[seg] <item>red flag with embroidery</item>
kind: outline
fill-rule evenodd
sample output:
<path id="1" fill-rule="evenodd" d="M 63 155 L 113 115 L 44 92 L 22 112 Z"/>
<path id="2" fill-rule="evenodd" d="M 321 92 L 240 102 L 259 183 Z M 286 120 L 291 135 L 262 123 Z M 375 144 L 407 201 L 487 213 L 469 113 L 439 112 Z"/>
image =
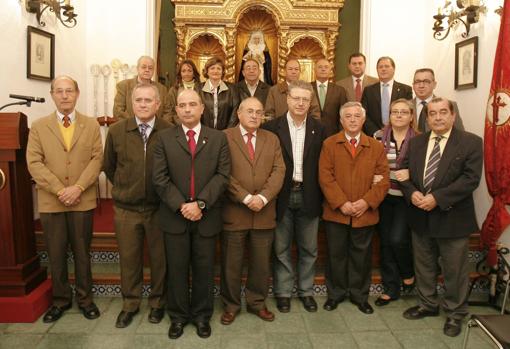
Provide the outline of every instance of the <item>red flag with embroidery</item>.
<path id="1" fill-rule="evenodd" d="M 487 263 L 492 266 L 497 265 L 497 256 L 496 243 L 502 233 L 510 223 L 510 215 L 505 206 L 510 204 L 510 124 L 509 120 L 510 110 L 510 0 L 505 0 L 503 9 L 499 36 L 494 63 L 492 81 L 486 113 L 484 143 L 485 176 L 489 193 L 493 199 L 492 205 L 483 224 L 481 234 L 481 242 L 488 250 Z"/>

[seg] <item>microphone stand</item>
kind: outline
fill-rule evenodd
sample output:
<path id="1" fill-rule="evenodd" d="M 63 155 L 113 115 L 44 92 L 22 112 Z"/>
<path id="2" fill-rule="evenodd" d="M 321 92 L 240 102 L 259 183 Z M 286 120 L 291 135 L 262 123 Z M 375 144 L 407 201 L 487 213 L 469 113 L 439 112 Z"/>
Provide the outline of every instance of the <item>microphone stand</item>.
<path id="1" fill-rule="evenodd" d="M 0 110 L 1 110 L 9 106 L 18 105 L 26 105 L 27 107 L 31 107 L 31 101 L 25 100 L 27 101 L 23 101 L 17 102 L 9 103 L 1 107 L 0 106 Z"/>

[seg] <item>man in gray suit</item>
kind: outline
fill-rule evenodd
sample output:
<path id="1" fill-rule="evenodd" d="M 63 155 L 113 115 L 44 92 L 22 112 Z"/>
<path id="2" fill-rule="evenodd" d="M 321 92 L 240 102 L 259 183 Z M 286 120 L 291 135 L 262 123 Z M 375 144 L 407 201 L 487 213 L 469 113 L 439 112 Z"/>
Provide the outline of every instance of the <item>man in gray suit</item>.
<path id="1" fill-rule="evenodd" d="M 177 97 L 176 113 L 182 125 L 160 131 L 154 152 L 153 182 L 161 201 L 158 213 L 159 225 L 164 234 L 167 263 L 167 302 L 171 323 L 168 334 L 171 339 L 179 338 L 183 333 L 184 326 L 190 321 L 196 326 L 198 337 L 207 338 L 212 334 L 209 322 L 213 312 L 214 263 L 216 237 L 223 228 L 220 199 L 228 183 L 230 174 L 230 153 L 226 137 L 223 132 L 201 125 L 200 121 L 204 106 L 196 90 L 187 89 L 181 92 Z M 191 286 L 189 282 L 191 269 L 192 279 Z M 189 292 L 190 285 L 192 289 L 191 298 Z"/>
<path id="2" fill-rule="evenodd" d="M 468 314 L 467 301 L 469 290 L 469 268 L 467 263 L 470 234 L 478 230 L 472 193 L 479 185 L 483 162 L 483 152 L 482 139 L 473 134 L 453 128 L 456 115 L 451 101 L 441 98 L 433 98 L 428 105 L 427 121 L 431 131 L 417 136 L 410 140 L 407 156 L 403 163 L 403 168 L 408 168 L 409 178 L 401 183 L 402 189 L 409 206 L 408 213 L 411 230 L 416 278 L 419 305 L 407 309 L 403 314 L 404 318 L 413 320 L 431 316 L 438 316 L 440 306 L 448 316 L 443 329 L 444 334 L 452 337 L 460 334 L 462 319 Z M 441 272 L 444 278 L 445 290 L 442 300 L 437 299 L 437 277 Z"/>
<path id="3" fill-rule="evenodd" d="M 415 114 L 417 117 L 418 127 L 419 131 L 424 132 L 429 131 L 427 120 L 427 104 L 435 97 L 433 92 L 437 85 L 434 72 L 431 68 L 422 68 L 415 71 L 413 82 L 413 90 L 415 94 L 413 101 L 415 105 Z M 464 130 L 463 123 L 456 103 L 452 101 L 456 117 L 455 118 L 454 126 L 460 130 Z"/>
<path id="4" fill-rule="evenodd" d="M 360 102 L 362 94 L 364 88 L 378 82 L 378 78 L 370 76 L 365 74 L 366 62 L 365 56 L 361 53 L 357 52 L 350 55 L 349 59 L 348 68 L 351 73 L 351 75 L 341 80 L 337 81 L 337 85 L 344 87 L 347 93 L 347 101 L 355 101 Z"/>

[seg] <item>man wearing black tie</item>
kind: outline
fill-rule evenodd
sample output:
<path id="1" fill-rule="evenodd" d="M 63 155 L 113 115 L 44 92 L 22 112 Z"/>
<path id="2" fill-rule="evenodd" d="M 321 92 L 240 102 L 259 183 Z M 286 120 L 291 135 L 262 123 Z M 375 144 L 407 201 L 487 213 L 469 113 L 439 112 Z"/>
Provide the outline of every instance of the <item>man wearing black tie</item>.
<path id="1" fill-rule="evenodd" d="M 404 180 L 401 184 L 406 199 L 410 205 L 408 210 L 412 239 L 419 305 L 407 309 L 403 314 L 404 318 L 412 320 L 419 319 L 429 316 L 438 316 L 440 306 L 445 311 L 447 318 L 443 330 L 444 334 L 452 337 L 460 334 L 462 319 L 468 314 L 467 301 L 469 289 L 468 262 L 469 235 L 478 230 L 472 193 L 478 187 L 481 175 L 483 160 L 482 139 L 474 134 L 459 130 L 454 127 L 455 114 L 452 102 L 442 98 L 434 98 L 429 102 L 427 120 L 430 131 L 415 137 L 409 143 L 408 155 L 403 164 L 403 168 L 408 167 L 408 180 L 397 175 L 397 180 Z M 445 290 L 442 300 L 437 299 L 437 277 L 440 273 L 444 276 Z"/>
<path id="2" fill-rule="evenodd" d="M 157 192 L 161 199 L 158 215 L 160 227 L 164 234 L 167 263 L 167 281 L 168 293 L 167 306 L 171 321 L 168 335 L 172 340 L 180 337 L 186 324 L 191 321 L 196 327 L 198 336 L 206 338 L 211 335 L 210 319 L 213 313 L 214 264 L 216 237 L 222 229 L 220 198 L 227 186 L 230 174 L 230 154 L 225 133 L 201 125 L 200 121 L 204 106 L 196 90 L 184 90 L 177 97 L 176 113 L 182 125 L 161 131 L 154 152 L 154 162 L 153 181 Z M 190 286 L 190 268 L 192 277 Z M 191 296 L 189 290 L 191 285 Z"/>
<path id="3" fill-rule="evenodd" d="M 437 81 L 435 79 L 435 75 L 433 70 L 429 68 L 423 68 L 416 70 L 413 80 L 413 89 L 416 96 L 413 101 L 415 105 L 415 115 L 417 115 L 418 129 L 422 132 L 426 132 L 430 130 L 427 123 L 427 110 L 426 105 L 435 97 L 433 92 L 437 85 Z M 452 101 L 454 111 L 456 115 L 454 125 L 457 130 L 464 130 L 463 123 L 456 103 Z"/>

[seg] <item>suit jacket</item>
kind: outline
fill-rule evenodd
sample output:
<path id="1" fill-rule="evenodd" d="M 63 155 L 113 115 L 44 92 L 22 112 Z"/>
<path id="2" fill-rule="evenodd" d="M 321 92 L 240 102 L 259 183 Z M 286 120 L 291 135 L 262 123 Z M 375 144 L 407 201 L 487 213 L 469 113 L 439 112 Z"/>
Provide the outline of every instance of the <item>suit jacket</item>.
<path id="1" fill-rule="evenodd" d="M 127 119 L 133 116 L 134 114 L 132 106 L 132 92 L 134 88 L 138 83 L 138 78 L 134 76 L 134 78 L 123 80 L 118 83 L 116 87 L 116 93 L 114 101 L 113 116 L 122 119 Z M 158 82 L 151 82 L 156 85 L 159 91 L 161 102 L 160 107 L 157 112 L 157 116 L 161 117 L 173 125 L 173 119 L 170 111 L 170 107 L 167 98 L 167 91 L 166 87 Z"/>
<path id="2" fill-rule="evenodd" d="M 319 186 L 318 177 L 318 163 L 323 140 L 327 137 L 325 128 L 320 121 L 311 117 L 307 117 L 306 122 L 306 129 L 303 159 L 303 189 L 305 209 L 309 217 L 318 217 L 321 213 L 322 194 Z M 284 183 L 277 200 L 277 221 L 281 220 L 289 203 L 290 196 L 293 178 L 294 167 L 291 138 L 286 113 L 278 118 L 265 123 L 262 127 L 276 134 L 279 138 L 286 169 Z"/>
<path id="3" fill-rule="evenodd" d="M 266 102 L 270 86 L 264 82 L 259 80 L 257 87 L 255 91 L 254 97 L 258 98 L 264 106 Z M 236 85 L 237 88 L 239 93 L 240 101 L 242 101 L 247 98 L 252 96 L 251 95 L 246 83 L 245 79 L 241 81 L 239 81 Z"/>
<path id="4" fill-rule="evenodd" d="M 319 166 L 319 182 L 326 200 L 323 204 L 324 212 L 322 218 L 325 220 L 350 225 L 354 227 L 363 227 L 375 225 L 379 220 L 378 206 L 384 199 L 389 188 L 389 168 L 386 153 L 382 144 L 377 140 L 362 133 L 354 159 L 351 154 L 350 144 L 345 135 L 345 131 L 341 132 L 325 140 L 320 157 Z M 352 217 L 343 214 L 340 208 L 348 201 L 353 202 L 363 198 L 369 206 L 366 212 L 360 217 Z M 373 185 L 373 175 L 382 175 L 382 180 Z"/>
<path id="5" fill-rule="evenodd" d="M 355 89 L 354 88 L 352 79 L 352 75 L 349 75 L 349 76 L 345 78 L 338 81 L 337 80 L 337 84 L 345 89 L 347 94 L 347 100 L 350 101 L 356 101 Z M 378 82 L 379 82 L 378 78 L 370 76 L 365 74 L 363 77 L 362 82 L 362 93 L 365 88 Z"/>
<path id="6" fill-rule="evenodd" d="M 181 125 L 160 131 L 154 151 L 153 183 L 158 194 L 161 199 L 161 203 L 157 213 L 161 230 L 170 234 L 181 234 L 186 232 L 190 222 L 180 214 L 181 204 L 185 203 L 189 196 L 192 157 L 188 145 L 186 136 Z M 203 218 L 197 222 L 200 235 L 208 237 L 217 235 L 222 230 L 221 207 L 221 198 L 227 186 L 230 174 L 230 154 L 226 137 L 221 131 L 215 130 L 202 125 L 196 148 L 194 161 L 195 185 L 196 198 L 202 200 L 206 203 L 206 209 L 203 213 Z"/>
<path id="7" fill-rule="evenodd" d="M 276 225 L 276 198 L 282 186 L 285 174 L 285 167 L 278 137 L 269 131 L 259 129 L 256 135 L 255 160 L 251 162 L 246 144 L 243 138 L 239 127 L 224 130 L 227 137 L 231 156 L 232 168 L 229 184 L 227 188 L 227 197 L 222 211 L 224 231 L 235 231 L 253 229 L 273 229 Z M 258 213 L 251 210 L 242 202 L 248 194 L 255 195 L 259 194 L 265 197 L 268 201 L 267 205 Z"/>
<path id="8" fill-rule="evenodd" d="M 464 127 L 463 122 L 461 118 L 457 103 L 453 100 L 452 102 L 456 116 L 454 123 L 454 127 L 458 130 L 464 131 Z M 418 124 L 418 130 L 423 133 L 429 131 L 430 129 L 426 120 L 420 120 L 420 115 L 418 114 L 417 113 L 416 117 Z M 418 109 L 417 99 L 416 97 L 412 99 L 412 102 L 415 107 L 415 113 Z M 437 97 L 434 94 L 433 98 Z"/>
<path id="9" fill-rule="evenodd" d="M 285 81 L 273 86 L 269 88 L 268 96 L 266 100 L 265 106 L 265 110 L 266 116 L 270 119 L 276 118 L 277 116 L 285 114 L 288 110 L 287 99 L 288 85 L 286 81 Z M 316 94 L 312 94 L 312 100 L 308 114 L 308 115 L 318 119 L 320 118 L 320 108 Z"/>
<path id="10" fill-rule="evenodd" d="M 364 126 L 364 131 L 367 135 L 372 136 L 378 130 L 383 128 L 381 105 L 381 84 L 380 82 L 367 87 L 363 91 L 361 102 L 366 111 L 366 120 Z M 412 99 L 412 89 L 410 86 L 394 81 L 391 94 L 390 103 L 400 98 Z"/>
<path id="11" fill-rule="evenodd" d="M 443 152 L 435 178 L 432 184 L 431 192 L 438 205 L 430 212 L 425 211 L 411 204 L 411 196 L 413 192 L 418 191 L 424 193 L 423 181 L 427 148 L 430 132 L 416 136 L 410 140 L 407 156 L 404 160 L 403 167 L 409 167 L 410 179 L 400 184 L 409 205 L 409 224 L 415 232 L 432 237 L 443 238 L 453 238 L 466 237 L 478 230 L 472 193 L 478 186 L 480 181 L 483 162 L 483 147 L 481 138 L 471 133 L 453 128 Z"/>
<path id="12" fill-rule="evenodd" d="M 321 113 L 321 120 L 326 128 L 326 132 L 327 136 L 333 135 L 342 129 L 339 119 L 339 113 L 341 106 L 347 102 L 346 92 L 344 88 L 335 84 L 336 83 L 329 82 L 327 86 L 327 91 L 324 106 L 322 109 L 319 102 L 319 106 Z M 319 94 L 317 88 L 317 84 L 314 80 L 311 84 L 318 99 Z"/>
<path id="13" fill-rule="evenodd" d="M 26 155 L 27 159 L 28 169 L 35 182 L 38 193 L 38 206 L 39 212 L 49 213 L 71 211 L 87 211 L 96 208 L 97 181 L 103 159 L 103 151 L 99 125 L 94 118 L 89 118 L 76 111 L 75 128 L 69 152 L 67 151 L 56 114 L 55 112 L 33 122 L 29 136 Z M 85 189 L 80 198 L 80 203 L 73 206 L 67 207 L 58 200 L 57 193 L 66 187 L 77 184 Z"/>

